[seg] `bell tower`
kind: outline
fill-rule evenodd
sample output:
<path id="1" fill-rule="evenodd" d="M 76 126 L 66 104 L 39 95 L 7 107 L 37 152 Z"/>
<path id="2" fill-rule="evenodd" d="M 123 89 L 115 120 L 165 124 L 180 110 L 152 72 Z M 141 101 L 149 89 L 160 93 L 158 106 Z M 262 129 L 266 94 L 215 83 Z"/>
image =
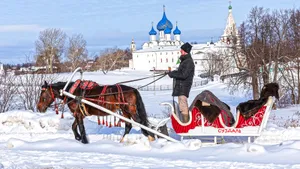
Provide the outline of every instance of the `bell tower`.
<path id="1" fill-rule="evenodd" d="M 232 12 L 232 8 L 231 1 L 229 1 L 228 11 L 228 15 L 225 30 L 224 28 L 224 32 L 221 38 L 221 40 L 223 43 L 232 44 L 239 44 L 239 38 L 238 29 L 236 28 L 236 24 L 234 20 Z"/>
<path id="2" fill-rule="evenodd" d="M 136 51 L 136 45 L 133 38 L 132 37 L 132 41 L 130 47 L 130 51 L 132 52 Z"/>

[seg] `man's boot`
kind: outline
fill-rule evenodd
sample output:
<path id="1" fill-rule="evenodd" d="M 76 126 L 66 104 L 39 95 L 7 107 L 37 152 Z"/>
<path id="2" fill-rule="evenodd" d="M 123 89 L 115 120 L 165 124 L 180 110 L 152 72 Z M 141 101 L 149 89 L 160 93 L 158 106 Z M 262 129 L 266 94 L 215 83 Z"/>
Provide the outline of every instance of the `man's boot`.
<path id="1" fill-rule="evenodd" d="M 189 122 L 189 115 L 187 114 L 182 114 L 183 118 L 183 123 L 185 123 Z"/>

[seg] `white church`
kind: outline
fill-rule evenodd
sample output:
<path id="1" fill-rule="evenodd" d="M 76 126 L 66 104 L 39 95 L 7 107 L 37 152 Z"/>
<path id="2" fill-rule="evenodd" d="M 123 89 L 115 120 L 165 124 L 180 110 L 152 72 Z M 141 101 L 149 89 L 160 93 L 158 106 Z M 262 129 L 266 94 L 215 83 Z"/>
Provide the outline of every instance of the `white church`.
<path id="1" fill-rule="evenodd" d="M 168 21 L 166 14 L 165 7 L 163 7 L 163 17 L 158 23 L 156 27 L 158 31 L 158 36 L 156 31 L 153 27 L 153 22 L 152 27 L 149 33 L 149 42 L 147 42 L 142 45 L 142 49 L 136 50 L 136 45 L 133 39 L 131 43 L 132 58 L 129 62 L 129 68 L 136 70 L 168 70 L 168 68 L 175 69 L 177 61 L 180 56 L 180 46 L 185 43 L 181 41 L 181 34 L 176 21 L 176 26 L 173 31 L 173 25 L 169 19 Z M 205 44 L 192 44 L 193 46 L 191 53 L 193 59 L 195 63 L 196 74 L 197 73 L 205 72 L 202 63 L 203 63 L 205 54 L 209 52 L 216 52 L 222 50 L 230 50 L 230 47 L 234 44 L 239 44 L 239 39 L 238 32 L 232 13 L 232 7 L 229 3 L 229 10 L 226 27 L 225 26 L 224 32 L 219 41 L 215 42 L 209 42 Z M 234 67 L 235 63 L 232 63 Z"/>

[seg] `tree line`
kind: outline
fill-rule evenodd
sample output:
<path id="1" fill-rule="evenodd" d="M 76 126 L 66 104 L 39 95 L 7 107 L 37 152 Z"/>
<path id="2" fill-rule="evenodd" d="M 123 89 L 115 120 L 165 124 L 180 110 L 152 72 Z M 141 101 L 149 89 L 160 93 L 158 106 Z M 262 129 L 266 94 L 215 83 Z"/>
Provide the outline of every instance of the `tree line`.
<path id="1" fill-rule="evenodd" d="M 120 49 L 116 47 L 112 48 L 107 48 L 101 51 L 97 54 L 93 56 L 88 52 L 87 47 L 87 42 L 84 38 L 82 34 L 74 34 L 70 36 L 60 29 L 50 28 L 44 30 L 40 32 L 38 38 L 35 42 L 35 50 L 33 58 L 27 58 L 29 59 L 28 63 L 14 65 L 8 64 L 3 66 L 7 69 L 12 68 L 18 69 L 22 67 L 34 66 L 45 67 L 46 69 L 44 73 L 65 72 L 69 72 L 74 70 L 78 67 L 88 68 L 87 67 L 88 63 L 90 64 L 88 67 L 89 71 L 101 70 L 105 73 L 111 70 L 129 66 L 129 61 L 132 57 L 129 49 Z"/>
<path id="2" fill-rule="evenodd" d="M 87 43 L 82 34 L 75 34 L 69 37 L 60 29 L 49 28 L 40 32 L 39 36 L 35 43 L 35 53 L 32 61 L 28 61 L 28 63 L 16 64 L 17 65 L 7 64 L 3 66 L 5 70 L 12 69 L 17 70 L 23 67 L 30 67 L 35 66 L 46 67 L 46 72 L 36 72 L 24 73 L 19 76 L 9 73 L 0 74 L 0 98 L 0 113 L 5 112 L 10 110 L 21 109 L 36 111 L 36 105 L 38 101 L 41 89 L 41 85 L 46 81 L 50 83 L 58 80 L 65 80 L 60 78 L 58 74 L 53 74 L 56 72 L 69 72 L 74 70 L 78 67 L 86 68 L 88 61 L 92 61 L 92 63 L 87 70 L 92 71 L 96 71 L 101 70 L 105 75 L 111 70 L 119 69 L 123 67 L 128 67 L 129 61 L 132 57 L 131 53 L 129 49 L 109 48 L 103 50 L 98 54 L 89 59 L 89 54 L 87 48 L 86 49 Z"/>

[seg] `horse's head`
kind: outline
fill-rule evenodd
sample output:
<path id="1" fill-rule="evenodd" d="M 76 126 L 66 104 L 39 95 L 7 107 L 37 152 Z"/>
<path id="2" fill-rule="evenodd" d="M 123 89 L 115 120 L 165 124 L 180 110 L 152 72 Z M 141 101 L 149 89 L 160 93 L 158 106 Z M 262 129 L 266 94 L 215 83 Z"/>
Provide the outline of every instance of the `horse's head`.
<path id="1" fill-rule="evenodd" d="M 37 105 L 37 110 L 40 112 L 45 112 L 49 106 L 53 103 L 55 99 L 55 94 L 57 94 L 53 92 L 55 92 L 52 87 L 52 85 L 48 85 L 46 81 L 45 82 L 42 86 L 41 92 L 38 104 Z"/>
<path id="2" fill-rule="evenodd" d="M 260 96 L 260 98 L 268 98 L 270 96 L 275 96 L 278 100 L 279 98 L 279 92 L 278 94 L 279 89 L 279 85 L 276 83 L 269 83 L 265 85 L 264 86 L 262 89 Z"/>

